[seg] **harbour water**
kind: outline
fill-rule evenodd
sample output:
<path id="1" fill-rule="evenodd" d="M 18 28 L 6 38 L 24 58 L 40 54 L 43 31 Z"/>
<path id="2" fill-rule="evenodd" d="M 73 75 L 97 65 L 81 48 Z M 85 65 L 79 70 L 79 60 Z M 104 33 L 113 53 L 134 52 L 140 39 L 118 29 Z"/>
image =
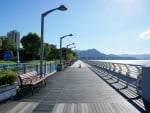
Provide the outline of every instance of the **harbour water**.
<path id="1" fill-rule="evenodd" d="M 106 62 L 119 63 L 128 64 L 139 65 L 143 66 L 150 67 L 150 60 L 96 60 L 94 61 Z"/>

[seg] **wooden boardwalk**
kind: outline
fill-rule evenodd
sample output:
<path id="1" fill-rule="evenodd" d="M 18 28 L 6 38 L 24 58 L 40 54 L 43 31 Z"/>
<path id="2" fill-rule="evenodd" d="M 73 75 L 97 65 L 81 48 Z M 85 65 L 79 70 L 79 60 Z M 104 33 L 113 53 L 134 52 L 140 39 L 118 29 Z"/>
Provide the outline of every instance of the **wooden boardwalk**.
<path id="1" fill-rule="evenodd" d="M 27 95 L 19 100 L 14 101 L 12 102 L 8 102 L 1 104 L 0 105 L 0 113 L 13 113 L 26 113 L 142 113 L 139 111 L 122 96 L 111 87 L 102 79 L 93 72 L 83 63 L 82 62 L 78 61 L 71 67 L 63 71 L 55 73 L 54 75 L 50 76 L 46 79 L 47 83 L 47 87 L 40 87 L 35 90 L 33 96 L 29 95 Z M 80 62 L 82 66 L 82 68 L 78 68 Z"/>

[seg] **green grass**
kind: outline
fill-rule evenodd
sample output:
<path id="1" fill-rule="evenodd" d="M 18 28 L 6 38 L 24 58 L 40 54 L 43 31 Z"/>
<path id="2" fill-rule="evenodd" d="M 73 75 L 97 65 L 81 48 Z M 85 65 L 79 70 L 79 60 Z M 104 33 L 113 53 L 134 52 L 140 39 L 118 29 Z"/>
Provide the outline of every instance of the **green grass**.
<path id="1" fill-rule="evenodd" d="M 25 63 L 40 63 L 40 60 L 30 60 L 32 61 L 28 61 Z"/>
<path id="2" fill-rule="evenodd" d="M 17 62 L 11 61 L 0 60 L 0 64 L 5 64 L 9 63 L 13 64 Z"/>
<path id="3" fill-rule="evenodd" d="M 0 60 L 0 64 L 8 64 L 6 63 L 11 64 L 16 64 L 16 62 L 14 61 L 10 61 Z M 32 61 L 27 61 L 23 63 L 40 63 L 40 60 L 30 60 Z M 44 60 L 43 63 L 50 63 L 50 61 L 48 61 Z M 56 60 L 56 62 L 59 62 L 59 60 Z"/>

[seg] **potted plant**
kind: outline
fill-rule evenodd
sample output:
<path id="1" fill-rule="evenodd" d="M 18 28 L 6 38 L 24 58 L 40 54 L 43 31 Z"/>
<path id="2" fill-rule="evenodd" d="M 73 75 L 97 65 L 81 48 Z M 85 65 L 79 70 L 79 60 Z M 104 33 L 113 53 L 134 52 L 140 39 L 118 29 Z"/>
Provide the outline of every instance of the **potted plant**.
<path id="1" fill-rule="evenodd" d="M 0 70 L 0 102 L 7 99 L 15 96 L 16 95 L 17 85 L 15 82 L 16 82 L 17 78 L 17 77 L 16 73 L 10 70 Z"/>

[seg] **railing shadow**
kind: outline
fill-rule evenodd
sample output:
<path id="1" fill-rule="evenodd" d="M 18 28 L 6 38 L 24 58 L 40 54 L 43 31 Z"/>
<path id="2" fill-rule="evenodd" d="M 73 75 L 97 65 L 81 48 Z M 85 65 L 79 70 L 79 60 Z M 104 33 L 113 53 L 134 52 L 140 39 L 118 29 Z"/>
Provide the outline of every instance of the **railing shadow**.
<path id="1" fill-rule="evenodd" d="M 107 72 L 107 75 L 111 75 L 109 74 L 113 75 L 117 75 L 117 77 L 119 77 L 119 76 L 118 72 L 117 74 L 115 72 L 111 72 L 111 71 L 104 69 L 100 69 L 99 67 L 99 72 L 97 72 L 92 68 L 88 67 L 102 79 L 110 86 L 115 90 L 129 102 L 142 113 L 150 113 L 150 103 L 143 99 L 142 98 L 140 95 L 136 96 L 137 97 L 130 98 L 125 94 L 122 92 L 121 91 L 121 90 L 128 89 L 128 86 L 126 86 L 126 83 L 123 88 L 119 88 L 114 86 L 114 84 L 118 83 L 119 85 L 119 81 L 118 80 L 114 82 L 111 82 L 111 83 L 107 80 L 111 80 L 107 78 L 106 77 L 105 75 L 105 79 L 102 75 L 101 77 L 100 70 L 103 74 L 103 71 Z M 143 101 L 144 107 L 145 108 L 143 108 L 136 103 L 135 101 L 137 101 L 141 99 Z M 133 91 L 131 91 L 131 93 L 136 93 Z M 95 66 L 94 68 L 96 68 Z"/>

